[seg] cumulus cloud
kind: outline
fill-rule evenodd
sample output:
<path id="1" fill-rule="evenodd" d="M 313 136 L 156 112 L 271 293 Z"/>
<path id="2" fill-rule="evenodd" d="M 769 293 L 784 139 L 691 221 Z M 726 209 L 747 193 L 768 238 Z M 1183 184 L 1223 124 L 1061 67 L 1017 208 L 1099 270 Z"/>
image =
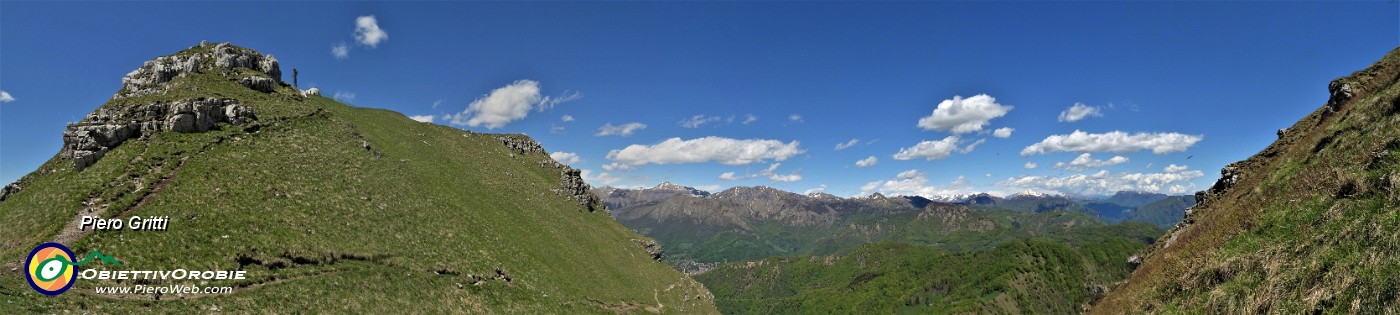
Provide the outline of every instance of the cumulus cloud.
<path id="1" fill-rule="evenodd" d="M 373 48 L 389 38 L 386 31 L 380 28 L 377 23 L 377 19 L 372 16 L 361 16 L 356 19 L 356 26 L 354 35 L 357 42 L 363 45 Z"/>
<path id="2" fill-rule="evenodd" d="M 1038 167 L 1038 164 L 1033 162 L 1027 162 L 1024 164 L 1024 168 L 1027 169 L 1034 169 Z"/>
<path id="3" fill-rule="evenodd" d="M 985 94 L 980 94 L 966 99 L 956 96 L 952 99 L 942 101 L 934 110 L 930 116 L 921 118 L 918 122 L 918 127 L 927 130 L 947 131 L 956 134 L 960 134 L 979 131 L 992 119 L 1006 115 L 1014 106 L 997 104 L 994 98 Z"/>
<path id="4" fill-rule="evenodd" d="M 1081 171 L 1085 170 L 1105 167 L 1129 162 L 1128 158 L 1121 156 L 1115 156 L 1107 160 L 1099 160 L 1093 159 L 1090 153 L 1083 153 L 1073 160 L 1067 163 L 1065 162 L 1057 162 L 1051 167 L 1056 168 L 1062 168 L 1073 171 Z"/>
<path id="5" fill-rule="evenodd" d="M 629 165 L 617 163 L 613 162 L 615 163 L 610 163 L 602 166 L 601 168 L 606 171 L 630 171 L 635 170 L 635 167 Z"/>
<path id="6" fill-rule="evenodd" d="M 1169 164 L 1168 166 L 1164 168 L 1164 172 L 1171 173 L 1175 173 L 1185 171 L 1188 169 L 1188 166 L 1183 165 Z"/>
<path id="7" fill-rule="evenodd" d="M 856 145 L 859 143 L 859 140 L 854 138 L 844 143 L 839 143 L 835 146 L 834 150 L 838 151 L 846 149 Z"/>
<path id="8" fill-rule="evenodd" d="M 679 138 L 671 138 L 653 145 L 632 144 L 620 150 L 611 150 L 606 157 L 615 162 L 629 165 L 698 163 L 715 162 L 728 165 L 743 165 L 770 160 L 775 161 L 782 161 L 805 152 L 799 145 L 798 140 L 786 143 L 776 140 L 754 139 L 743 140 L 712 136 L 702 138 L 683 140 Z"/>
<path id="9" fill-rule="evenodd" d="M 574 164 L 582 161 L 578 154 L 569 152 L 553 152 L 549 154 L 551 158 L 561 163 L 566 164 Z"/>
<path id="10" fill-rule="evenodd" d="M 1195 186 L 1191 181 L 1204 175 L 1201 171 L 1193 170 L 1183 170 L 1176 172 L 1152 173 L 1113 173 L 1106 170 L 1101 170 L 1092 174 L 1075 174 L 1061 177 L 1043 176 L 1022 176 L 1010 178 L 996 184 L 1000 186 L 1013 187 L 1036 191 L 1050 191 L 1068 194 L 1091 195 L 1106 195 L 1121 191 L 1140 191 L 1173 194 L 1183 194 L 1194 190 Z"/>
<path id="11" fill-rule="evenodd" d="M 993 136 L 999 138 L 1007 138 L 1011 136 L 1014 128 L 1004 127 L 1002 128 L 994 129 Z"/>
<path id="12" fill-rule="evenodd" d="M 333 55 L 336 59 L 348 59 L 348 56 L 350 48 L 347 44 L 342 42 L 331 47 L 331 51 Z"/>
<path id="13" fill-rule="evenodd" d="M 608 186 L 614 183 L 621 181 L 621 177 L 612 175 L 606 172 L 595 175 L 594 176 L 592 170 L 582 170 L 580 176 L 587 182 L 594 186 Z"/>
<path id="14" fill-rule="evenodd" d="M 579 91 L 565 91 L 563 95 L 559 96 L 544 96 L 537 106 L 535 106 L 537 111 L 542 112 L 545 110 L 550 109 L 559 104 L 577 100 L 584 98 Z"/>
<path id="15" fill-rule="evenodd" d="M 1067 135 L 1051 135 L 1040 142 L 1026 147 L 1021 152 L 1021 156 L 1027 156 L 1052 152 L 1101 152 L 1128 153 L 1149 149 L 1156 154 L 1163 154 L 1184 151 L 1204 138 L 1199 135 L 1189 135 L 1178 133 L 1141 133 L 1130 134 L 1120 131 L 1114 131 L 1106 133 L 1094 134 L 1077 130 Z"/>
<path id="16" fill-rule="evenodd" d="M 695 115 L 690 118 L 680 121 L 679 124 L 681 127 L 688 128 L 698 128 L 704 125 L 711 122 L 716 122 L 722 119 L 718 116 Z"/>
<path id="17" fill-rule="evenodd" d="M 488 94 L 474 101 L 462 112 L 444 116 L 453 125 L 477 127 L 483 125 L 489 129 L 500 128 L 511 122 L 526 118 L 532 109 L 541 110 L 550 108 L 560 103 L 580 98 L 577 93 L 567 94 L 562 97 L 551 97 L 542 95 L 540 85 L 537 81 L 529 80 L 518 80 L 510 84 L 493 90 Z"/>
<path id="18" fill-rule="evenodd" d="M 613 136 L 613 135 L 625 137 L 631 136 L 635 132 L 638 130 L 645 129 L 647 125 L 637 122 L 628 123 L 620 125 L 614 125 L 609 122 L 604 125 L 599 127 L 598 131 L 594 136 Z"/>
<path id="19" fill-rule="evenodd" d="M 694 186 L 694 188 L 704 191 L 709 192 L 713 192 L 720 191 L 723 187 L 723 186 L 716 184 L 714 185 L 706 185 Z"/>
<path id="20" fill-rule="evenodd" d="M 356 94 L 352 92 L 338 91 L 332 94 L 332 98 L 338 101 L 343 102 L 348 102 L 354 100 L 356 96 Z"/>
<path id="21" fill-rule="evenodd" d="M 1099 107 L 1095 106 L 1091 106 L 1081 103 L 1076 103 L 1064 110 L 1059 114 L 1058 119 L 1061 122 L 1075 122 L 1090 117 L 1098 117 L 1103 115 Z"/>
<path id="22" fill-rule="evenodd" d="M 824 192 L 827 187 L 827 185 L 826 184 L 822 184 L 817 187 L 810 189 L 806 190 L 804 193 L 805 195 L 809 195 L 817 193 L 821 193 Z"/>
<path id="23" fill-rule="evenodd" d="M 966 180 L 964 176 L 959 176 L 953 181 L 943 186 L 930 185 L 926 173 L 915 169 L 911 169 L 900 173 L 892 179 L 887 180 L 870 182 L 862 186 L 860 195 L 867 195 L 874 192 L 879 192 L 886 195 L 920 196 L 930 198 L 942 196 L 963 195 L 977 193 L 974 189 Z"/>
<path id="24" fill-rule="evenodd" d="M 979 145 L 986 142 L 986 139 L 978 139 L 978 140 L 966 146 L 962 149 L 961 148 L 958 153 L 967 154 L 971 152 Z"/>
<path id="25" fill-rule="evenodd" d="M 428 123 L 432 123 L 434 121 L 434 117 L 431 115 L 415 115 L 413 116 L 409 116 L 409 118 L 416 121 Z"/>
<path id="26" fill-rule="evenodd" d="M 802 177 L 798 171 L 788 174 L 780 174 L 776 173 L 777 168 L 782 164 L 780 163 L 773 163 L 766 169 L 754 174 L 738 175 L 734 172 L 727 172 L 723 173 L 717 178 L 728 181 L 754 179 L 754 178 L 765 177 L 774 182 L 793 182 L 801 180 Z"/>
<path id="27" fill-rule="evenodd" d="M 899 149 L 901 150 L 892 157 L 897 160 L 909 160 L 921 158 L 928 160 L 934 160 L 946 158 L 955 151 L 959 150 L 959 144 L 962 140 L 957 136 L 948 136 L 942 140 L 934 141 L 923 141 L 912 147 Z"/>
<path id="28" fill-rule="evenodd" d="M 874 165 L 878 162 L 878 158 L 872 155 L 866 158 L 856 161 L 855 164 L 858 168 L 864 168 L 869 167 Z"/>
<path id="29" fill-rule="evenodd" d="M 742 122 L 742 124 L 747 125 L 757 121 L 759 119 L 753 114 L 747 114 L 746 113 L 745 118 Z"/>
<path id="30" fill-rule="evenodd" d="M 0 90 L 0 103 L 7 103 L 15 101 L 15 99 L 10 93 L 6 91 Z"/>
<path id="31" fill-rule="evenodd" d="M 569 115 L 564 115 L 561 117 L 561 121 L 566 122 L 571 122 L 575 120 L 573 116 Z"/>

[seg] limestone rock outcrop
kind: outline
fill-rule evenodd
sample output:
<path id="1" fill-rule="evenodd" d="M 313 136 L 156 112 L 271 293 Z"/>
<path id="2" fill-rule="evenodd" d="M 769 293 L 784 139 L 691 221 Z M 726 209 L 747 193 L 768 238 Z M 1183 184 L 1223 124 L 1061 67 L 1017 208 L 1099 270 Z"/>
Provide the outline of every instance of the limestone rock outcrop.
<path id="1" fill-rule="evenodd" d="M 581 170 L 566 166 L 563 167 L 560 178 L 561 188 L 555 191 L 560 194 L 571 197 L 581 205 L 585 207 L 591 212 L 604 208 L 603 201 L 596 195 L 592 191 L 592 187 L 583 180 L 581 176 Z"/>
<path id="2" fill-rule="evenodd" d="M 166 102 L 159 102 L 146 105 L 99 109 L 78 123 L 70 124 L 63 134 L 64 144 L 60 152 L 61 158 L 72 159 L 77 170 L 82 170 L 99 160 L 105 153 L 129 139 L 162 131 L 187 132 L 203 132 L 216 128 L 220 122 L 238 125 L 256 118 L 252 110 L 231 99 L 193 99 L 184 101 Z"/>
<path id="3" fill-rule="evenodd" d="M 266 93 L 269 93 L 274 91 L 276 84 L 274 80 L 267 78 L 256 76 L 249 76 L 251 77 L 246 77 L 240 80 L 240 84 L 251 89 Z"/>
<path id="4" fill-rule="evenodd" d="M 503 135 L 495 137 L 499 140 L 508 148 L 520 154 L 533 153 L 541 153 L 545 152 L 540 144 L 527 137 L 512 135 Z"/>
<path id="5" fill-rule="evenodd" d="M 261 72 L 269 77 L 264 80 L 270 80 L 274 86 L 281 83 L 280 63 L 271 55 L 263 55 L 253 50 L 234 46 L 228 43 L 212 44 L 202 41 L 198 46 L 174 55 L 161 57 L 145 62 L 142 66 L 123 77 L 123 88 L 115 94 L 113 98 L 125 98 L 146 95 L 164 91 L 167 89 L 166 83 L 177 78 L 208 71 L 226 71 L 241 67 Z"/>

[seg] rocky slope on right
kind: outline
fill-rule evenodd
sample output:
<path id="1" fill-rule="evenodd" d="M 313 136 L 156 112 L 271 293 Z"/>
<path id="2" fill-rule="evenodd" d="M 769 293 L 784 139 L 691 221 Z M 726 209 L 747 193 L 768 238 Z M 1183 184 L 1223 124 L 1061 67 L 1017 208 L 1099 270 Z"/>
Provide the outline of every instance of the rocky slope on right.
<path id="1" fill-rule="evenodd" d="M 1130 277 L 1094 305 L 1089 313 L 1334 313 L 1392 313 L 1400 307 L 1400 232 L 1400 107 L 1400 49 L 1393 50 L 1370 67 L 1330 82 L 1328 102 L 1290 127 L 1278 131 L 1278 140 L 1248 159 L 1227 165 L 1221 172 L 1222 178 L 1209 189 L 1197 194 L 1198 205 L 1187 211 L 1187 217 L 1130 262 L 1138 265 Z"/>

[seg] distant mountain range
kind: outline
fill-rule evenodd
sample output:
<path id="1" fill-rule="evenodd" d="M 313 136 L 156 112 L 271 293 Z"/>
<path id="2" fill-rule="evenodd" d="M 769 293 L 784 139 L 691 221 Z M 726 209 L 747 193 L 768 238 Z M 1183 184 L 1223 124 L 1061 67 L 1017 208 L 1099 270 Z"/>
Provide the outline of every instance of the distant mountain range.
<path id="1" fill-rule="evenodd" d="M 740 261 L 782 256 L 835 254 L 851 250 L 862 244 L 881 241 L 897 241 L 931 245 L 950 250 L 986 249 L 1005 241 L 1052 233 L 1078 226 L 1102 225 L 1128 220 L 1146 222 L 1162 227 L 1169 227 L 1182 217 L 1192 197 L 1132 192 L 1122 192 L 1101 200 L 1083 200 L 1048 194 L 1019 194 L 1003 198 L 987 194 L 980 194 L 937 200 L 916 196 L 888 196 L 878 193 L 860 197 L 844 198 L 825 193 L 799 194 L 764 186 L 736 187 L 713 193 L 682 185 L 667 182 L 651 188 L 629 189 L 603 187 L 594 189 L 620 223 L 659 241 L 672 263 Z M 1175 202 L 1156 204 L 1165 200 L 1179 200 Z"/>

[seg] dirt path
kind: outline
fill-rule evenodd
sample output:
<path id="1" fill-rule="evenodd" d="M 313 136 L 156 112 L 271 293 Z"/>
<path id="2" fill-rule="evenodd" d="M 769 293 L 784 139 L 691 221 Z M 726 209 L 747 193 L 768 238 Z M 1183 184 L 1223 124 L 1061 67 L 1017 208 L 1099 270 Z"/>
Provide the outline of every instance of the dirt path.
<path id="1" fill-rule="evenodd" d="M 71 244 L 90 233 L 92 229 L 79 230 L 82 217 L 88 215 L 111 218 L 122 216 L 142 206 L 167 186 L 174 179 L 178 172 L 189 158 L 189 155 L 181 158 L 175 166 L 163 175 L 159 181 L 132 206 L 114 215 L 105 216 L 110 204 L 104 203 L 98 204 L 101 200 L 96 197 L 90 197 L 84 201 L 84 208 L 78 211 L 62 229 L 52 242 L 63 244 Z"/>

